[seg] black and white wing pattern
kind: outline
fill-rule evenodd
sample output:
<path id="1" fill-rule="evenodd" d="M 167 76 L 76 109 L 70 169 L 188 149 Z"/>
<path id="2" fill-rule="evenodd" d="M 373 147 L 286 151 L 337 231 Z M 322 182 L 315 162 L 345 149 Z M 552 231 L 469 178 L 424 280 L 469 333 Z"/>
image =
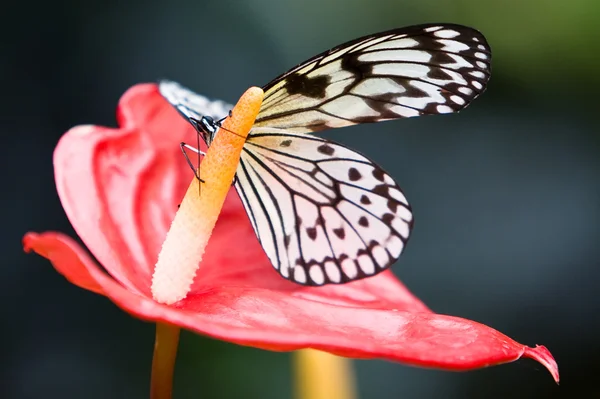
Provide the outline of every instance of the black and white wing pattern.
<path id="1" fill-rule="evenodd" d="M 414 116 L 456 112 L 468 106 L 471 101 L 484 91 L 491 72 L 491 50 L 484 36 L 474 29 L 454 24 L 428 24 L 397 29 L 363 37 L 341 45 L 316 56 L 292 69 L 264 86 L 265 96 L 260 112 L 254 125 L 258 127 L 273 127 L 296 132 L 311 132 L 357 124 L 375 122 Z"/>
<path id="2" fill-rule="evenodd" d="M 164 80 L 159 83 L 159 90 L 162 96 L 174 106 L 185 119 L 198 121 L 207 116 L 214 119 L 225 117 L 234 106 L 219 100 L 211 100 L 188 89 L 173 81 Z"/>
<path id="3" fill-rule="evenodd" d="M 271 263 L 283 277 L 300 284 L 313 285 L 344 283 L 374 275 L 388 268 L 399 258 L 409 238 L 413 222 L 411 209 L 400 188 L 390 176 L 366 157 L 341 145 L 308 134 L 326 129 L 414 116 L 458 112 L 485 90 L 490 74 L 491 51 L 483 35 L 471 28 L 452 24 L 431 24 L 403 28 L 359 38 L 316 56 L 292 69 L 264 86 L 265 96 L 260 111 L 242 152 L 236 176 L 235 185 L 257 236 Z M 187 118 L 198 120 L 206 114 L 206 99 L 173 82 L 160 83 L 160 93 Z M 209 145 L 218 130 L 218 125 L 210 125 L 213 136 L 202 135 Z M 213 118 L 226 115 L 228 108 L 221 115 L 207 114 Z"/>
<path id="4" fill-rule="evenodd" d="M 303 133 L 289 133 L 284 130 L 256 128 L 244 147 L 236 176 L 235 185 L 261 244 L 272 264 L 284 278 L 306 285 L 320 285 L 330 283 L 343 283 L 374 275 L 389 267 L 400 255 L 407 241 L 412 225 L 412 215 L 409 204 L 399 187 L 389 175 L 366 157 L 339 144 Z"/>

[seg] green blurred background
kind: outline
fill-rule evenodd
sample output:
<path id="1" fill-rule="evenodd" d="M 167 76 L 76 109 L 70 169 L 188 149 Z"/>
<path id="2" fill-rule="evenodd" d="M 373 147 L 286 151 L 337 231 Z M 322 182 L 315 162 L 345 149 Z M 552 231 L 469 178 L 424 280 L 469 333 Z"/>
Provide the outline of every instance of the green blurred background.
<path id="1" fill-rule="evenodd" d="M 61 230 L 75 236 L 60 205 L 53 182 L 52 151 L 61 134 L 76 124 L 115 125 L 115 108 L 120 95 L 133 84 L 172 78 L 207 96 L 233 102 L 250 85 L 262 85 L 294 65 L 330 47 L 365 34 L 424 22 L 452 22 L 473 26 L 485 34 L 493 50 L 493 73 L 487 92 L 462 114 L 409 119 L 335 131 L 325 134 L 371 156 L 397 179 L 414 208 L 416 223 L 408 250 L 394 267 L 395 273 L 435 311 L 473 319 L 491 326 L 528 345 L 543 344 L 551 350 L 561 369 L 561 385 L 557 387 L 542 366 L 529 360 L 462 374 L 413 368 L 381 361 L 355 361 L 360 398 L 517 398 L 600 397 L 597 379 L 600 329 L 598 286 L 600 279 L 600 134 L 597 126 L 600 85 L 600 2 L 592 0 L 411 0 L 354 0 L 132 1 L 34 2 L 5 4 L 0 65 L 4 89 L 1 96 L 2 172 L 2 262 L 0 278 L 3 351 L 0 357 L 0 398 L 148 398 L 149 374 L 154 334 L 153 325 L 131 318 L 106 299 L 70 285 L 41 257 L 21 253 L 20 238 L 25 231 Z M 235 346 L 183 332 L 175 379 L 175 398 L 290 398 L 292 391 L 290 355 Z"/>

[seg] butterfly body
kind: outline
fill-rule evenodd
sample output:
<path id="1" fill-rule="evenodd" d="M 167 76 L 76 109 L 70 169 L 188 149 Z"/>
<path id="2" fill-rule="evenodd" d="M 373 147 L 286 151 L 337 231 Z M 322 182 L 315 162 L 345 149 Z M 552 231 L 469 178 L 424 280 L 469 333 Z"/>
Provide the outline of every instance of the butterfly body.
<path id="1" fill-rule="evenodd" d="M 345 283 L 374 275 L 388 268 L 398 259 L 408 240 L 413 224 L 412 210 L 400 188 L 391 176 L 365 156 L 340 144 L 314 136 L 312 133 L 331 128 L 423 115 L 458 112 L 484 91 L 490 75 L 491 51 L 484 37 L 474 29 L 452 24 L 431 24 L 403 28 L 363 37 L 336 47 L 306 61 L 265 85 L 263 104 L 241 154 L 235 185 L 258 239 L 274 268 L 285 278 L 300 284 L 316 285 Z M 167 81 L 159 84 L 162 95 L 191 121 L 209 147 L 221 125 L 213 119 L 228 112 L 224 103 L 211 102 L 176 83 Z"/>
<path id="2" fill-rule="evenodd" d="M 195 128 L 207 145 L 210 146 L 220 126 L 213 118 L 209 116 L 204 115 L 198 120 L 192 119 L 192 123 Z"/>

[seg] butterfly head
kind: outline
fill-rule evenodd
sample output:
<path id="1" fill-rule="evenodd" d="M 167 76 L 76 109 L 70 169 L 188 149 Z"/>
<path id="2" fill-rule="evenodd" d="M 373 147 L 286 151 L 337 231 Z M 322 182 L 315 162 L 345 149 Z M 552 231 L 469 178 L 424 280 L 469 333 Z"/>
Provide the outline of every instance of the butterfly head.
<path id="1" fill-rule="evenodd" d="M 190 117 L 190 121 L 198 133 L 208 146 L 210 146 L 218 130 L 220 123 L 215 121 L 212 117 L 208 116 L 203 116 L 198 120 Z"/>

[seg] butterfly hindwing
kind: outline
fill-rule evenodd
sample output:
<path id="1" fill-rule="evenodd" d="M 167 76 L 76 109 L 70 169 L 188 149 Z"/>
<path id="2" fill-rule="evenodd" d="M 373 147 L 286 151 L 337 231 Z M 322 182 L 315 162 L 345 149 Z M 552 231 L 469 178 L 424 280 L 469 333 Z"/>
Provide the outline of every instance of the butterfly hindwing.
<path id="1" fill-rule="evenodd" d="M 374 275 L 387 268 L 399 257 L 408 239 L 412 223 L 412 213 L 404 195 L 390 176 L 367 158 L 341 145 L 311 135 L 259 128 L 253 131 L 242 152 L 235 185 L 250 218 L 257 236 L 271 262 L 283 277 L 301 284 L 318 285 L 329 283 L 342 283 Z"/>
<path id="2" fill-rule="evenodd" d="M 298 132 L 314 132 L 326 129 L 422 115 L 456 112 L 464 108 L 484 90 L 490 75 L 491 50 L 483 35 L 471 28 L 450 24 L 430 24 L 397 29 L 363 37 L 336 47 L 312 58 L 275 79 L 264 87 L 265 95 L 255 126 L 277 128 Z"/>

